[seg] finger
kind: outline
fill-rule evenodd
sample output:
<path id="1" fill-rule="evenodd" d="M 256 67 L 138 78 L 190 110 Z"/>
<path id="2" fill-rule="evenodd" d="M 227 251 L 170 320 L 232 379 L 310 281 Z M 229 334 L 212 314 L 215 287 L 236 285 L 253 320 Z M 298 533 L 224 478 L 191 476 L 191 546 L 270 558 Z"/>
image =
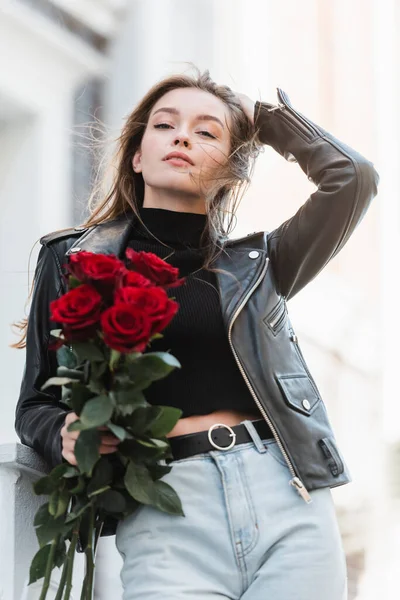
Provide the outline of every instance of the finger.
<path id="1" fill-rule="evenodd" d="M 78 419 L 79 418 L 77 414 L 73 412 L 67 414 L 65 420 L 66 423 L 69 424 L 74 421 Z"/>
<path id="2" fill-rule="evenodd" d="M 79 431 L 71 431 L 73 432 L 68 431 L 67 427 L 64 426 L 61 430 L 61 436 L 65 439 L 71 439 L 76 440 L 78 437 L 80 433 Z"/>
<path id="3" fill-rule="evenodd" d="M 99 449 L 100 454 L 110 454 L 117 451 L 119 449 L 115 446 L 109 446 L 101 445 Z"/>
<path id="4" fill-rule="evenodd" d="M 117 438 L 113 436 L 102 435 L 101 438 L 101 442 L 102 444 L 111 445 L 115 445 L 120 443 L 120 440 Z"/>
<path id="5" fill-rule="evenodd" d="M 73 452 L 63 450 L 62 452 L 62 456 L 71 464 L 75 466 L 77 465 L 77 461 Z"/>

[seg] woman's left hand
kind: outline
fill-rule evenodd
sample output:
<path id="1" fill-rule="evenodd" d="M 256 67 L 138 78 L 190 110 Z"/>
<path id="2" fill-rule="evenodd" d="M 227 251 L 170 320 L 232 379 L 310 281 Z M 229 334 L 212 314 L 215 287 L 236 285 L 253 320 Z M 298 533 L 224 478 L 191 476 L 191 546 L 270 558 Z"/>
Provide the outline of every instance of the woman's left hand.
<path id="1" fill-rule="evenodd" d="M 252 125 L 254 125 L 254 117 L 255 101 L 254 101 L 248 96 L 242 93 L 235 92 L 236 96 L 238 99 L 246 115 L 249 119 Z"/>

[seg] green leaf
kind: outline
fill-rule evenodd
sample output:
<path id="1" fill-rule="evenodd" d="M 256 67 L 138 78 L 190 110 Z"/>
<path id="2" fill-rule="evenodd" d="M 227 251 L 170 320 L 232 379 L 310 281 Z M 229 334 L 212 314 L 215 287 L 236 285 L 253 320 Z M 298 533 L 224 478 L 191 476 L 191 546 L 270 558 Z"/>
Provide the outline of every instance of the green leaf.
<path id="1" fill-rule="evenodd" d="M 146 402 L 146 406 L 139 406 L 134 412 L 127 420 L 127 424 L 129 425 L 130 429 L 134 435 L 140 435 L 144 433 L 152 424 L 156 420 L 157 420 L 161 412 L 161 410 L 158 406 L 150 405 Z"/>
<path id="2" fill-rule="evenodd" d="M 163 481 L 158 480 L 154 483 L 156 491 L 155 495 L 156 497 L 155 506 L 164 512 L 175 515 L 185 516 L 182 507 L 181 501 L 179 497 L 175 491 L 170 485 Z"/>
<path id="3" fill-rule="evenodd" d="M 68 466 L 66 470 L 63 475 L 64 478 L 66 479 L 76 477 L 79 475 L 79 471 L 78 470 L 75 466 Z"/>
<path id="4" fill-rule="evenodd" d="M 70 494 L 67 490 L 63 490 L 59 493 L 55 517 L 56 518 L 57 518 L 65 514 L 66 510 L 67 512 L 68 505 L 70 501 Z"/>
<path id="5" fill-rule="evenodd" d="M 51 377 L 41 386 L 40 390 L 43 390 L 53 385 L 58 385 L 60 386 L 69 384 L 75 382 L 80 381 L 77 379 L 72 379 L 68 377 Z"/>
<path id="6" fill-rule="evenodd" d="M 113 467 L 110 461 L 107 456 L 101 456 L 100 460 L 99 460 L 94 468 L 92 477 L 87 486 L 87 495 L 90 496 L 98 490 L 108 485 L 112 482 L 113 478 Z"/>
<path id="7" fill-rule="evenodd" d="M 45 576 L 46 568 L 50 553 L 51 549 L 51 545 L 49 544 L 40 548 L 35 555 L 30 566 L 30 575 L 28 585 L 30 585 Z"/>
<path id="8" fill-rule="evenodd" d="M 83 477 L 79 477 L 75 483 L 69 489 L 70 494 L 80 494 L 84 491 L 86 487 L 86 483 Z"/>
<path id="9" fill-rule="evenodd" d="M 125 361 L 129 363 L 135 361 L 137 357 L 141 356 L 142 353 L 140 352 L 133 352 L 125 354 Z"/>
<path id="10" fill-rule="evenodd" d="M 82 506 L 76 508 L 79 508 L 79 510 L 75 510 L 70 512 L 67 517 L 65 521 L 66 524 L 70 524 L 74 521 L 76 520 L 89 510 L 92 504 L 93 503 L 89 502 Z"/>
<path id="11" fill-rule="evenodd" d="M 79 419 L 74 421 L 68 425 L 67 430 L 69 432 L 77 431 L 81 431 L 89 428 L 86 428 L 82 422 Z"/>
<path id="12" fill-rule="evenodd" d="M 165 441 L 153 438 L 142 438 L 136 437 L 136 441 L 140 444 L 151 448 L 161 448 L 165 449 L 165 448 L 169 447 L 169 444 Z"/>
<path id="13" fill-rule="evenodd" d="M 77 439 L 74 450 L 75 455 L 80 471 L 87 474 L 90 478 L 94 466 L 100 457 L 99 449 L 101 441 L 101 437 L 100 432 L 96 429 L 91 429 L 81 432 Z"/>
<path id="14" fill-rule="evenodd" d="M 104 425 L 111 418 L 113 411 L 112 401 L 108 395 L 100 395 L 86 402 L 81 413 L 80 418 L 81 421 L 86 428 L 92 428 Z"/>
<path id="15" fill-rule="evenodd" d="M 154 481 L 161 478 L 172 470 L 171 466 L 155 464 L 153 465 L 148 465 L 148 469 Z"/>
<path id="16" fill-rule="evenodd" d="M 39 544 L 42 547 L 51 541 L 59 534 L 63 536 L 72 530 L 72 525 L 68 524 L 64 521 L 64 517 L 59 517 L 55 520 L 50 514 L 48 520 L 44 523 L 38 526 L 35 530 Z"/>
<path id="17" fill-rule="evenodd" d="M 149 470 L 143 465 L 133 463 L 135 462 L 130 461 L 124 479 L 127 490 L 134 499 L 144 504 L 154 504 L 157 497 L 155 489 L 155 483 L 152 479 Z"/>
<path id="18" fill-rule="evenodd" d="M 51 516 L 55 517 L 57 510 L 58 502 L 59 492 L 60 491 L 56 490 L 51 494 L 49 502 L 49 512 Z"/>
<path id="19" fill-rule="evenodd" d="M 83 370 L 80 370 L 66 367 L 62 365 L 57 368 L 57 376 L 60 377 L 64 377 L 83 382 L 85 376 Z"/>
<path id="20" fill-rule="evenodd" d="M 58 543 L 55 553 L 54 560 L 54 562 L 55 566 L 59 568 L 63 565 L 66 558 L 66 545 L 64 540 L 60 539 L 59 545 Z"/>
<path id="21" fill-rule="evenodd" d="M 82 342 L 72 341 L 72 347 L 79 361 L 89 360 L 93 362 L 101 362 L 105 360 L 105 357 L 103 353 L 94 343 L 88 342 Z"/>
<path id="22" fill-rule="evenodd" d="M 133 392 L 137 391 L 139 392 L 145 389 L 151 385 L 152 381 L 148 376 L 146 372 L 142 372 L 133 364 L 127 364 L 124 369 L 114 373 L 114 392 L 125 391 Z"/>
<path id="23" fill-rule="evenodd" d="M 79 416 L 81 413 L 84 405 L 89 399 L 93 398 L 93 393 L 86 386 L 81 383 L 76 383 L 72 385 L 71 394 L 71 405 L 75 413 Z"/>
<path id="24" fill-rule="evenodd" d="M 126 389 L 119 391 L 114 391 L 112 395 L 114 401 L 114 405 L 119 409 L 123 407 L 128 407 L 133 410 L 126 414 L 131 414 L 135 410 L 140 407 L 145 407 L 149 405 L 144 395 L 141 391 L 134 391 L 131 389 Z"/>
<path id="25" fill-rule="evenodd" d="M 75 354 L 69 346 L 63 345 L 56 351 L 58 365 L 63 366 L 69 369 L 74 369 L 77 365 L 77 358 Z"/>
<path id="26" fill-rule="evenodd" d="M 141 385 L 141 381 L 153 381 L 161 379 L 167 376 L 174 369 L 181 366 L 178 360 L 172 355 L 166 352 L 155 352 L 153 353 L 147 353 L 140 356 L 135 361 L 128 365 L 129 375 L 136 385 Z"/>
<path id="27" fill-rule="evenodd" d="M 105 391 L 103 382 L 99 379 L 93 378 L 91 378 L 88 385 L 87 386 L 90 391 L 91 392 L 96 395 L 102 395 Z"/>
<path id="28" fill-rule="evenodd" d="M 132 439 L 133 437 L 130 432 L 129 432 L 125 429 L 122 427 L 115 424 L 110 421 L 106 423 L 106 425 L 115 436 L 122 441 L 126 439 Z"/>
<path id="29" fill-rule="evenodd" d="M 148 432 L 154 437 L 160 437 L 164 436 L 168 433 L 170 433 L 182 415 L 183 411 L 177 408 L 168 406 L 160 406 L 161 409 L 157 417 L 154 421 L 148 428 Z"/>
<path id="30" fill-rule="evenodd" d="M 119 444 L 118 448 L 118 452 L 123 455 L 132 460 L 137 461 L 141 461 L 146 462 L 151 460 L 153 462 L 165 455 L 165 450 L 152 446 L 150 447 L 140 444 L 135 440 L 125 440 Z"/>
<path id="31" fill-rule="evenodd" d="M 58 465 L 51 471 L 49 475 L 43 477 L 36 481 L 33 487 L 35 492 L 37 495 L 46 494 L 51 494 L 55 490 L 59 488 L 61 484 L 63 476 L 69 471 L 70 467 L 67 463 L 63 463 Z"/>
<path id="32" fill-rule="evenodd" d="M 96 505 L 110 513 L 123 513 L 126 509 L 126 503 L 125 499 L 123 495 L 117 491 L 113 490 L 109 490 L 97 497 Z"/>
<path id="33" fill-rule="evenodd" d="M 42 504 L 37 511 L 34 518 L 34 523 L 33 523 L 35 527 L 42 525 L 46 523 L 50 517 L 49 510 L 49 502 L 45 502 L 47 503 Z"/>

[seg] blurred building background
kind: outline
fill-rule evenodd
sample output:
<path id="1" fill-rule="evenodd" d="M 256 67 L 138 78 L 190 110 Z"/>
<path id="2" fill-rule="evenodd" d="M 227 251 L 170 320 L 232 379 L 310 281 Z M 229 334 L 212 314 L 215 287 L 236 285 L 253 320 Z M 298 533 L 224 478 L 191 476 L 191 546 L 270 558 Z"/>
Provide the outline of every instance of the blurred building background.
<path id="1" fill-rule="evenodd" d="M 264 0 L 0 0 L 0 265 L 2 289 L 0 300 L 1 363 L 3 368 L 0 444 L 15 443 L 14 415 L 25 355 L 7 346 L 15 340 L 10 324 L 24 315 L 24 306 L 39 247 L 37 242 L 28 261 L 33 244 L 45 233 L 82 222 L 93 176 L 93 158 L 85 147 L 87 131 L 81 124 L 100 120 L 115 137 L 128 114 L 149 87 L 164 75 L 187 70 L 186 60 L 210 71 L 212 78 L 256 99 L 277 103 L 276 86 L 284 88 L 295 108 L 373 161 L 381 177 L 378 197 L 347 245 L 318 278 L 288 304 L 303 349 L 327 405 L 339 443 L 353 475 L 353 483 L 333 490 L 348 563 L 350 600 L 392 599 L 398 589 L 396 575 L 400 557 L 400 396 L 396 383 L 400 355 L 396 327 L 397 288 L 399 281 L 400 204 L 399 195 L 400 124 L 398 116 L 400 74 L 398 32 L 400 24 L 400 4 L 394 0 L 362 0 L 326 2 L 311 0 L 277 2 Z M 271 230 L 293 214 L 315 189 L 298 166 L 287 162 L 268 146 L 258 160 L 252 184 L 241 205 L 234 237 L 256 230 Z M 96 599 L 122 598 L 119 577 L 121 562 L 112 538 L 104 538 L 98 549 Z M 17 600 L 21 596 L 27 560 L 16 543 L 5 551 L 9 562 L 1 565 L 0 599 Z M 0 525 L 18 517 L 1 499 Z M 8 482 L 9 489 L 19 481 L 0 468 L 0 482 Z M 19 575 L 13 598 L 3 595 L 15 579 Z M 36 597 L 32 588 L 26 598 Z"/>

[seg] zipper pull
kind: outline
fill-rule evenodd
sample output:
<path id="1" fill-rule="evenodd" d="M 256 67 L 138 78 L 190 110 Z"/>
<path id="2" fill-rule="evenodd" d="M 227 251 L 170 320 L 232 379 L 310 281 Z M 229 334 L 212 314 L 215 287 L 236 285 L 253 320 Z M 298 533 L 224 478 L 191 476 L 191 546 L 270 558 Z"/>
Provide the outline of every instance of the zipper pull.
<path id="1" fill-rule="evenodd" d="M 279 104 L 272 107 L 273 108 L 269 108 L 268 107 L 267 112 L 273 112 L 277 110 L 282 110 L 286 109 L 286 108 L 285 104 L 279 103 L 277 103 Z"/>
<path id="2" fill-rule="evenodd" d="M 302 482 L 298 477 L 294 477 L 294 478 L 290 480 L 289 484 L 296 488 L 296 490 L 306 503 L 311 503 L 312 499 L 309 493 Z"/>

